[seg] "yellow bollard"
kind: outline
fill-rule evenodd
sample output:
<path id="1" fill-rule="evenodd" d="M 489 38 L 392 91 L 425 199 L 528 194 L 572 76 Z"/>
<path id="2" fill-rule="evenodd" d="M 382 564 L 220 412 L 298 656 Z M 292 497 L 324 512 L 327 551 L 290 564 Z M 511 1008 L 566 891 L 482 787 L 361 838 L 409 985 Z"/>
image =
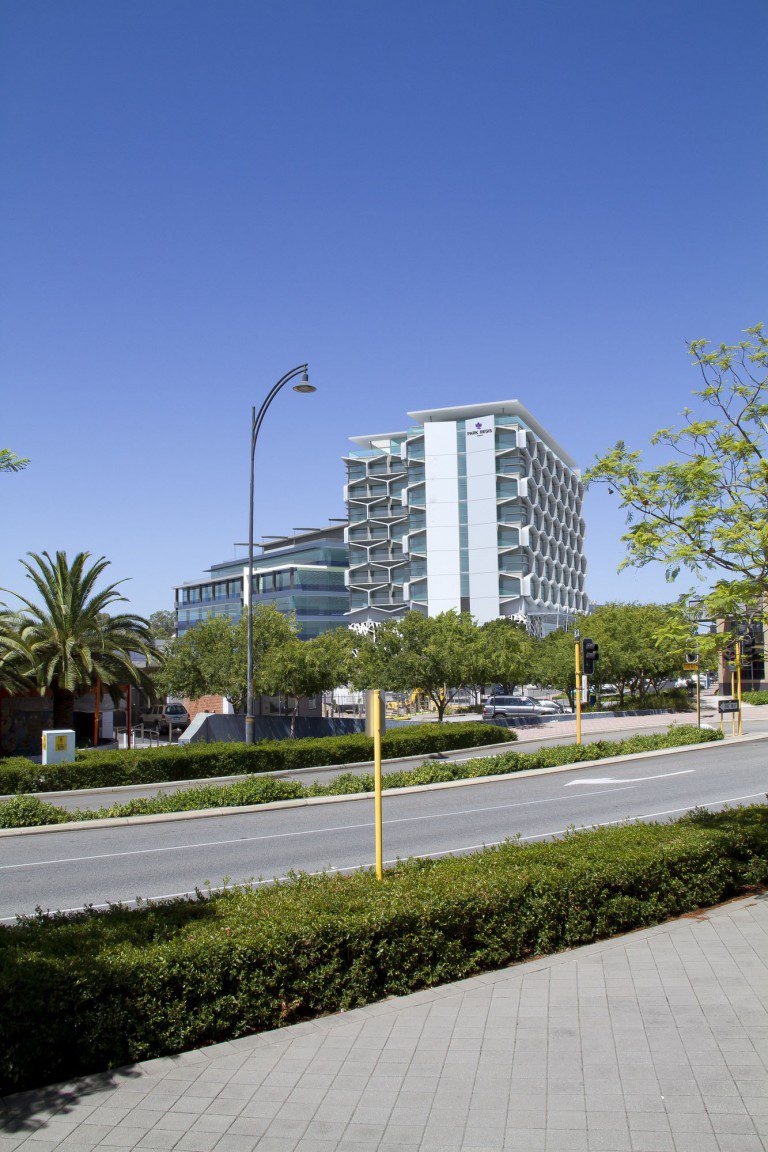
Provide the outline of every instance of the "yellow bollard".
<path id="1" fill-rule="evenodd" d="M 376 875 L 379 880 L 383 880 L 383 839 L 382 816 L 382 776 L 381 753 L 381 698 L 380 693 L 377 689 L 373 695 L 374 730 L 373 732 L 374 746 L 375 809 L 375 849 Z"/>

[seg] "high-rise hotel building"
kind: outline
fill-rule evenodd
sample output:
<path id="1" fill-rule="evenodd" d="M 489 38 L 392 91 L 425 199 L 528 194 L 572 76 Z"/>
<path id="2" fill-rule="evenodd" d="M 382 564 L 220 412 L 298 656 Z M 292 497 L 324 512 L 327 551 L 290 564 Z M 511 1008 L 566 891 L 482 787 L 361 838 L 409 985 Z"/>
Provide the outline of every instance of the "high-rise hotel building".
<path id="1" fill-rule="evenodd" d="M 504 615 L 523 619 L 535 630 L 545 632 L 566 622 L 572 613 L 586 611 L 584 542 L 585 524 L 581 514 L 583 487 L 576 463 L 519 400 L 410 412 L 411 427 L 406 431 L 351 438 L 356 447 L 345 458 L 348 476 L 345 491 L 349 522 L 345 532 L 349 548 L 350 622 L 384 620 L 412 608 L 433 615 L 449 609 L 470 612 L 481 623 Z"/>

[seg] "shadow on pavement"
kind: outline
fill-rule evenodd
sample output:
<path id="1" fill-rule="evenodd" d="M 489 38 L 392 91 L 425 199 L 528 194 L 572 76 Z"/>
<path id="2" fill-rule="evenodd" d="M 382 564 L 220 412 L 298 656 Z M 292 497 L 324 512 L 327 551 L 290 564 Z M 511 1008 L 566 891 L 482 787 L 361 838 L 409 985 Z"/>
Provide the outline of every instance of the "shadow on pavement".
<path id="1" fill-rule="evenodd" d="M 85 1098 L 97 1094 L 112 1091 L 126 1080 L 140 1078 L 142 1074 L 138 1068 L 127 1067 L 79 1079 L 0 1098 L 0 1134 L 20 1134 L 43 1130 L 48 1119 L 55 1114 L 58 1118 L 67 1115 L 75 1105 Z"/>

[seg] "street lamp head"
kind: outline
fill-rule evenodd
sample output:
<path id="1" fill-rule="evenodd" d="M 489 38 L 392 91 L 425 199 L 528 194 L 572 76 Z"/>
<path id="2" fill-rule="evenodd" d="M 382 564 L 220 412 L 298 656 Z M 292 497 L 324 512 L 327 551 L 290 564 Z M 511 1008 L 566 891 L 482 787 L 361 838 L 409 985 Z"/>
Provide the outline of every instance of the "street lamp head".
<path id="1" fill-rule="evenodd" d="M 308 373 L 305 368 L 300 383 L 296 385 L 294 385 L 293 390 L 299 393 L 307 394 L 316 392 L 318 390 L 309 383 Z"/>

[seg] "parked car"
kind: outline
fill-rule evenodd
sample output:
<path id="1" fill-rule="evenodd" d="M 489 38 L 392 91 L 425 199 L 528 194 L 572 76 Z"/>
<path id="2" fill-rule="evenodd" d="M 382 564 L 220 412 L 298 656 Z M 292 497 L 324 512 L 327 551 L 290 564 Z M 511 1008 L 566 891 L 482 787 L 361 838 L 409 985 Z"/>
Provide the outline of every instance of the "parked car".
<path id="1" fill-rule="evenodd" d="M 528 697 L 518 696 L 492 696 L 485 703 L 482 715 L 484 719 L 497 717 L 502 718 L 506 717 L 535 716 L 540 713 L 536 706 L 537 702 Z"/>
<path id="2" fill-rule="evenodd" d="M 537 699 L 532 701 L 539 711 L 550 714 L 563 714 L 568 710 L 560 702 L 550 699 Z"/>
<path id="3" fill-rule="evenodd" d="M 187 727 L 191 721 L 186 709 L 182 704 L 174 703 L 151 705 L 141 713 L 141 722 L 146 725 L 160 730 L 167 729 L 169 723 L 173 729 L 182 729 Z"/>

